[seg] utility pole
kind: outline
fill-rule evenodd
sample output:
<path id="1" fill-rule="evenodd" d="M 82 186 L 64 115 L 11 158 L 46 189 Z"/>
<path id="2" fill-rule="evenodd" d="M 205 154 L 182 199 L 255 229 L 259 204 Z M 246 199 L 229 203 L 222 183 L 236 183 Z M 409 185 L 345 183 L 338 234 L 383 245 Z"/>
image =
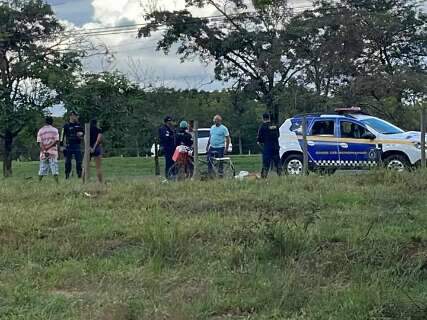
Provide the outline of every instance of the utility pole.
<path id="1" fill-rule="evenodd" d="M 83 183 L 87 183 L 89 181 L 90 175 L 89 169 L 90 167 L 90 123 L 85 123 L 85 128 L 84 145 L 84 149 L 83 170 Z"/>
<path id="2" fill-rule="evenodd" d="M 194 166 L 193 171 L 194 169 L 193 178 L 194 180 L 198 180 L 199 178 L 199 169 L 198 160 L 199 156 L 198 139 L 198 127 L 199 129 L 198 121 L 194 121 L 193 129 L 194 135 L 193 149 L 194 155 Z"/>
<path id="3" fill-rule="evenodd" d="M 308 175 L 308 152 L 307 133 L 307 120 L 306 116 L 303 116 L 302 120 L 302 124 L 303 142 L 303 173 L 304 175 Z"/>
<path id="4" fill-rule="evenodd" d="M 156 176 L 160 176 L 160 171 L 159 154 L 159 146 L 157 138 L 155 139 L 154 148 L 154 154 L 155 170 L 155 174 Z"/>
<path id="5" fill-rule="evenodd" d="M 426 110 L 424 106 L 422 106 L 421 113 L 421 166 L 424 170 L 426 167 Z"/>

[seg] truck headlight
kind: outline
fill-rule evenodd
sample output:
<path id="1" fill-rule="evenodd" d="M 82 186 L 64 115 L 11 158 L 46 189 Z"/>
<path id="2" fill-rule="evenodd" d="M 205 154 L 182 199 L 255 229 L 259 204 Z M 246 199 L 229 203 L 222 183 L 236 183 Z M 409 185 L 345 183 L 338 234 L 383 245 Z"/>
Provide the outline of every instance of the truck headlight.
<path id="1" fill-rule="evenodd" d="M 419 142 L 414 142 L 414 145 L 417 149 L 421 150 L 421 143 Z M 427 149 L 427 142 L 426 144 L 426 151 Z"/>

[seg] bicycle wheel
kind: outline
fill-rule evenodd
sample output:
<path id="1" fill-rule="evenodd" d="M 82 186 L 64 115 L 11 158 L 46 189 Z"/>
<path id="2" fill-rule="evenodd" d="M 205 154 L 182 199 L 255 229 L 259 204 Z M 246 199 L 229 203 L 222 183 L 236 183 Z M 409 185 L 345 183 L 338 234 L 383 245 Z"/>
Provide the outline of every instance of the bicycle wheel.
<path id="1" fill-rule="evenodd" d="M 233 179 L 235 176 L 235 169 L 233 163 L 229 160 L 214 160 L 213 163 L 214 171 L 216 176 L 220 178 L 229 179 Z"/>
<path id="2" fill-rule="evenodd" d="M 192 178 L 193 174 L 192 166 L 190 164 L 186 164 L 177 162 L 170 168 L 169 173 L 169 179 L 175 181 L 181 181 L 185 180 L 190 179 Z"/>
<path id="3" fill-rule="evenodd" d="M 209 165 L 207 161 L 199 159 L 198 164 L 198 173 L 199 175 L 202 180 L 206 180 L 209 179 Z"/>

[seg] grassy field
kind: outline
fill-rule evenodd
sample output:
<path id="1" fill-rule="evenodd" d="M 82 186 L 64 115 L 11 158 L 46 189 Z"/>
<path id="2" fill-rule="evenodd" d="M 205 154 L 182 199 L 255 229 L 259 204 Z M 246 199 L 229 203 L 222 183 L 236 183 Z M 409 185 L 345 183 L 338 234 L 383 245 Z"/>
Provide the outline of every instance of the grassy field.
<path id="1" fill-rule="evenodd" d="M 154 176 L 155 172 L 155 164 L 153 158 L 106 158 L 103 165 L 106 176 L 111 178 L 125 180 L 131 178 L 135 178 L 147 176 Z M 13 165 L 15 178 L 20 179 L 37 178 L 39 163 L 37 162 L 14 162 Z M 238 172 L 242 170 L 251 172 L 260 171 L 260 156 L 256 155 L 257 156 L 233 156 L 233 162 L 235 165 Z M 164 174 L 164 162 L 162 158 L 160 159 L 161 173 Z M 62 175 L 65 167 L 62 160 L 60 163 L 60 169 Z M 93 168 L 91 176 L 95 173 Z M 92 162 L 92 168 L 94 165 Z"/>
<path id="2" fill-rule="evenodd" d="M 37 164 L 18 164 L 14 179 L 0 181 L 0 320 L 68 319 L 123 320 L 251 319 L 400 320 L 425 320 L 427 314 L 427 171 L 398 175 L 379 171 L 356 176 L 277 178 L 267 181 L 220 181 L 165 184 L 156 179 L 129 179 L 136 176 L 151 175 L 152 163 L 145 160 L 113 159 L 105 162 L 110 183 L 101 187 L 94 184 L 83 186 L 76 181 L 62 182 L 58 188 L 51 180 L 40 184 L 29 178 L 37 173 Z M 241 170 L 259 168 L 256 159 L 238 158 L 236 162 Z"/>

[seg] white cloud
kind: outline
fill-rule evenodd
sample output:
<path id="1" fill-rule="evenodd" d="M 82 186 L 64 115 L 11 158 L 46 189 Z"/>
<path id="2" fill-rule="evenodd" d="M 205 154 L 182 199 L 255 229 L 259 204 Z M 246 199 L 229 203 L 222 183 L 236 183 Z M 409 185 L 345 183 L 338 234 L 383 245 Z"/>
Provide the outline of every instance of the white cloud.
<path id="1" fill-rule="evenodd" d="M 143 15 L 140 0 L 93 0 L 92 5 L 94 9 L 94 20 L 100 24 L 104 26 L 115 26 L 120 25 L 120 22 L 124 20 L 131 21 L 137 23 L 141 22 L 143 19 Z"/>
<path id="2" fill-rule="evenodd" d="M 92 36 L 90 40 L 96 44 L 105 44 L 109 49 L 114 59 L 102 56 L 88 59 L 85 64 L 87 69 L 94 72 L 109 70 L 118 70 L 127 74 L 132 78 L 129 60 L 138 61 L 139 73 L 143 73 L 147 76 L 146 82 L 159 83 L 179 88 L 197 87 L 213 79 L 213 68 L 201 64 L 198 60 L 182 64 L 172 50 L 169 56 L 155 50 L 155 46 L 160 34 L 146 39 L 137 39 L 137 30 L 133 32 L 99 36 Z M 84 25 L 82 29 L 89 29 L 105 27 L 120 26 L 127 24 L 139 24 L 144 22 L 144 15 L 152 6 L 153 0 L 92 0 L 94 15 L 92 21 Z M 185 8 L 185 0 L 158 0 L 156 9 L 180 10 Z M 197 9 L 192 13 L 199 16 L 208 16 L 215 12 L 211 9 Z M 218 89 L 222 84 L 216 84 L 208 88 Z"/>
<path id="3" fill-rule="evenodd" d="M 154 35 L 147 39 L 136 39 L 136 32 L 91 37 L 92 42 L 105 44 L 110 49 L 114 59 L 103 57 L 92 58 L 86 62 L 86 67 L 93 72 L 116 69 L 127 74 L 132 78 L 132 73 L 129 69 L 129 60 L 138 61 L 139 72 L 145 73 L 148 82 L 162 83 L 179 88 L 197 87 L 213 79 L 213 66 L 206 66 L 197 60 L 181 64 L 173 49 L 167 57 L 161 52 L 156 52 L 154 47 L 160 35 Z M 92 0 L 93 16 L 92 21 L 85 24 L 83 28 L 88 29 L 119 26 L 144 23 L 144 16 L 150 9 L 169 10 L 181 10 L 185 8 L 185 0 Z M 213 7 L 199 9 L 199 8 L 192 9 L 192 13 L 197 16 L 210 16 L 218 14 Z M 290 3 L 298 7 L 310 5 L 310 1 L 291 0 Z M 224 85 L 218 82 L 205 88 L 216 89 Z"/>
<path id="4" fill-rule="evenodd" d="M 185 0 L 93 0 L 92 4 L 94 11 L 94 21 L 103 26 L 116 26 L 120 25 L 122 21 L 130 21 L 136 23 L 142 23 L 144 20 L 144 15 L 150 11 L 153 8 L 169 10 L 180 10 L 185 8 Z M 208 15 L 213 12 L 212 8 L 204 9 L 196 9 L 192 11 L 196 15 Z"/>

